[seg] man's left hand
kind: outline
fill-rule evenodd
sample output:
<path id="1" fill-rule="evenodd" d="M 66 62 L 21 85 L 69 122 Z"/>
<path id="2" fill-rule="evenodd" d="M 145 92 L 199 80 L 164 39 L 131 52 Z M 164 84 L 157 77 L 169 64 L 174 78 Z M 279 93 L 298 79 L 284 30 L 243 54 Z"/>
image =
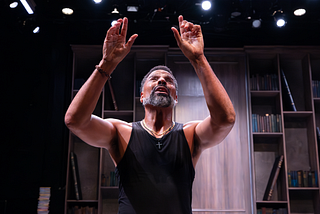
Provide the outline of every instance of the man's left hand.
<path id="1" fill-rule="evenodd" d="M 190 61 L 194 61 L 200 58 L 203 54 L 204 44 L 203 37 L 200 25 L 196 25 L 183 19 L 184 18 L 181 14 L 178 18 L 179 21 L 180 35 L 177 29 L 173 27 L 171 28 L 174 34 L 174 36 L 176 40 L 179 47 L 184 54 Z"/>

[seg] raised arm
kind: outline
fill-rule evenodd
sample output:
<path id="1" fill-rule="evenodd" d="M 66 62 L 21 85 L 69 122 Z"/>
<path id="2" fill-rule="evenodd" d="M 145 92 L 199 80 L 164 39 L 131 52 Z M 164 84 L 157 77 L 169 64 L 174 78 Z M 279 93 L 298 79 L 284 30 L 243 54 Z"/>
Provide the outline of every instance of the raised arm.
<path id="1" fill-rule="evenodd" d="M 198 145 L 194 145 L 194 148 L 201 150 L 211 147 L 221 142 L 227 135 L 233 127 L 235 120 L 235 112 L 231 101 L 223 86 L 213 71 L 204 54 L 204 44 L 203 37 L 200 26 L 183 20 L 183 16 L 179 16 L 179 21 L 180 35 L 177 29 L 172 28 L 173 33 L 179 47 L 185 56 L 187 57 L 194 68 L 197 75 L 201 83 L 206 101 L 210 114 L 206 119 L 198 123 L 194 126 L 189 126 L 194 128 L 194 142 Z"/>
<path id="2" fill-rule="evenodd" d="M 99 64 L 92 74 L 79 91 L 71 103 L 65 115 L 65 122 L 68 128 L 76 135 L 89 144 L 95 146 L 109 148 L 112 141 L 114 141 L 116 137 L 116 129 L 112 120 L 104 120 L 96 116 L 92 115 L 102 90 L 106 82 L 111 74 L 117 66 L 125 57 L 130 51 L 131 47 L 138 35 L 132 35 L 126 44 L 126 38 L 128 23 L 127 18 L 117 20 L 117 23 L 108 30 L 104 41 L 102 53 L 103 57 Z M 122 27 L 120 31 L 121 24 Z"/>

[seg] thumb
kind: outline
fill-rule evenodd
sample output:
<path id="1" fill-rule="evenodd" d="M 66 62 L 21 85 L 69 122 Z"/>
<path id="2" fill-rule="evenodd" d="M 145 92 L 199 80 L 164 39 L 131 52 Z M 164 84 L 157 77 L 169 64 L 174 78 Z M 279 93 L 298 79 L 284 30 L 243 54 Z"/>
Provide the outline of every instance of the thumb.
<path id="1" fill-rule="evenodd" d="M 128 41 L 126 45 L 126 47 L 131 48 L 134 42 L 138 36 L 138 34 L 135 34 L 131 36 Z"/>
<path id="2" fill-rule="evenodd" d="M 178 31 L 175 27 L 171 27 L 171 29 L 173 32 L 175 38 L 179 47 L 180 47 L 181 41 L 181 37 Z"/>

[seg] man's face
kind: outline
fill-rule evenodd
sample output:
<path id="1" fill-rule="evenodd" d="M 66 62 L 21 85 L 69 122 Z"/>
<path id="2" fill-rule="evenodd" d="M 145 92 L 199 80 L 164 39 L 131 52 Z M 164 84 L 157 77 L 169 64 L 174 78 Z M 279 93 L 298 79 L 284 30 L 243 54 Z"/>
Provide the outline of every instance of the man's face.
<path id="1" fill-rule="evenodd" d="M 142 93 L 141 94 L 141 100 L 144 106 L 145 105 L 149 105 L 147 104 L 157 107 L 172 107 L 177 103 L 177 99 L 176 90 L 174 82 L 172 75 L 168 72 L 163 70 L 154 70 L 148 77 L 144 85 L 144 88 Z"/>

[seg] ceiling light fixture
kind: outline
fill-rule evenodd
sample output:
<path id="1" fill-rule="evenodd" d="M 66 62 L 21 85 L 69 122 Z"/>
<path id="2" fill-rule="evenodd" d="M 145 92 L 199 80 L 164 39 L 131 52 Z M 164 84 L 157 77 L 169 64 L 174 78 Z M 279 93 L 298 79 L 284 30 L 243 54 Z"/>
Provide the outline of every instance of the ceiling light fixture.
<path id="1" fill-rule="evenodd" d="M 201 5 L 203 10 L 209 10 L 211 7 L 211 2 L 207 0 L 205 1 L 203 1 Z"/>
<path id="2" fill-rule="evenodd" d="M 303 8 L 299 8 L 299 9 L 294 10 L 294 15 L 297 16 L 301 16 L 305 14 L 306 12 L 307 11 Z"/>
<path id="3" fill-rule="evenodd" d="M 39 33 L 40 31 L 40 27 L 38 26 L 34 28 L 33 33 Z"/>
<path id="4" fill-rule="evenodd" d="M 72 15 L 74 11 L 73 10 L 73 9 L 67 7 L 62 9 L 62 13 L 66 15 Z"/>
<path id="5" fill-rule="evenodd" d="M 137 6 L 127 6 L 127 12 L 138 12 L 139 7 Z"/>
<path id="6" fill-rule="evenodd" d="M 18 6 L 18 2 L 14 1 L 15 2 L 10 3 L 9 7 L 12 8 L 16 8 Z"/>
<path id="7" fill-rule="evenodd" d="M 252 27 L 255 28 L 260 28 L 261 26 L 261 19 L 254 19 L 252 22 Z"/>
<path id="8" fill-rule="evenodd" d="M 119 10 L 118 12 L 117 8 L 113 8 L 115 9 L 110 13 L 115 14 L 119 14 Z"/>
<path id="9" fill-rule="evenodd" d="M 98 4 L 102 2 L 102 0 L 92 0 L 97 4 Z"/>
<path id="10" fill-rule="evenodd" d="M 25 0 L 20 0 L 20 1 L 28 13 L 29 14 L 33 14 L 34 12 L 35 3 L 33 2 L 29 2 L 32 4 L 30 4 Z"/>
<path id="11" fill-rule="evenodd" d="M 286 22 L 284 16 L 284 14 L 282 10 L 277 10 L 279 11 L 274 11 L 273 16 L 277 26 L 280 27 L 281 27 L 285 26 Z"/>

